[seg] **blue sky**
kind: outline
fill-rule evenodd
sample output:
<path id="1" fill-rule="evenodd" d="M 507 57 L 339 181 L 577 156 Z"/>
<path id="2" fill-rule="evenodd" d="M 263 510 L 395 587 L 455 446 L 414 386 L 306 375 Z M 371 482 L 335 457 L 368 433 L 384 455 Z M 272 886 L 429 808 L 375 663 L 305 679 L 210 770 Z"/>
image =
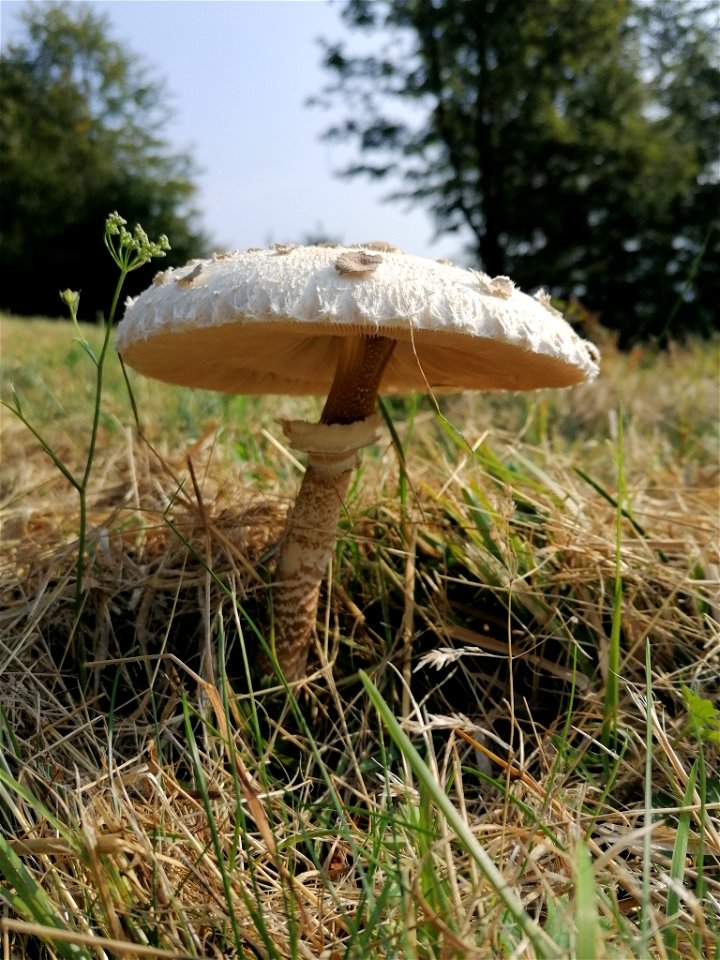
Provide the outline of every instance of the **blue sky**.
<path id="1" fill-rule="evenodd" d="M 92 0 L 93 6 L 109 17 L 113 37 L 139 56 L 165 81 L 177 116 L 167 131 L 173 147 L 190 150 L 200 170 L 198 206 L 203 216 L 203 224 L 219 248 L 241 248 L 297 239 L 318 230 L 347 242 L 381 239 L 392 242 L 410 252 L 437 257 L 460 257 L 463 239 L 450 236 L 432 244 L 433 224 L 425 212 L 380 199 L 396 185 L 339 179 L 334 173 L 358 155 L 350 147 L 325 143 L 318 136 L 329 123 L 343 115 L 340 104 L 330 114 L 304 105 L 309 96 L 319 93 L 327 79 L 320 65 L 319 36 L 334 40 L 348 36 L 340 17 L 341 5 L 323 0 Z M 3 46 L 19 36 L 18 12 L 32 0 L 2 0 L 0 28 Z"/>

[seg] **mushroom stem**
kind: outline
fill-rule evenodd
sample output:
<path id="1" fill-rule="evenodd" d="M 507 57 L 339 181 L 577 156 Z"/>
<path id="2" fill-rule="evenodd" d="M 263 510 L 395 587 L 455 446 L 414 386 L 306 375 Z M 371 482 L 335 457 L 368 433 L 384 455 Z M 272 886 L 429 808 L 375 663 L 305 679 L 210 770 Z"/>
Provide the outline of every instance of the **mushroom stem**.
<path id="1" fill-rule="evenodd" d="M 283 427 L 292 447 L 309 453 L 307 467 L 281 542 L 273 591 L 274 650 L 278 665 L 289 683 L 303 677 L 316 618 L 320 587 L 336 542 L 338 520 L 357 460 L 359 449 L 375 441 L 376 435 L 375 403 L 383 372 L 394 348 L 394 341 L 388 337 L 360 337 L 343 339 L 335 375 L 319 424 L 284 422 Z"/>
<path id="2" fill-rule="evenodd" d="M 321 422 L 327 424 L 347 424 L 365 419 L 374 413 L 378 390 L 383 373 L 395 346 L 396 340 L 381 336 L 358 336 L 341 339 L 341 350 L 332 384 L 321 415 Z"/>

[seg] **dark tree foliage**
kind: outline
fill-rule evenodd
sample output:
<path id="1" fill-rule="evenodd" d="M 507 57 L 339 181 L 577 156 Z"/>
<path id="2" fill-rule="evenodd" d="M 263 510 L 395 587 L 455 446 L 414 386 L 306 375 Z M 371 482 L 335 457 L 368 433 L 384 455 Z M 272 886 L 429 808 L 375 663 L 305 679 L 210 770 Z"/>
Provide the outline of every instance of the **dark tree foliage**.
<path id="1" fill-rule="evenodd" d="M 527 290 L 546 284 L 559 299 L 577 297 L 607 325 L 620 330 L 623 341 L 696 332 L 707 334 L 716 327 L 720 292 L 717 265 L 720 260 L 720 79 L 716 51 L 719 34 L 712 0 L 349 0 L 342 11 L 346 25 L 373 42 L 369 54 L 349 54 L 343 45 L 324 42 L 324 65 L 334 79 L 313 102 L 327 109 L 343 99 L 349 115 L 326 131 L 326 137 L 357 144 L 362 159 L 342 174 L 398 179 L 401 187 L 389 196 L 429 207 L 439 234 L 461 231 L 471 237 L 469 256 L 491 274 L 508 274 Z"/>
<path id="2" fill-rule="evenodd" d="M 192 164 L 187 155 L 171 153 L 162 133 L 169 116 L 166 91 L 136 57 L 111 38 L 107 19 L 85 4 L 30 4 L 24 15 L 25 35 L 21 42 L 7 46 L 0 67 L 0 308 L 21 314 L 63 315 L 57 291 L 69 288 L 81 290 L 80 315 L 91 321 L 108 308 L 118 273 L 102 245 L 106 215 L 117 209 L 131 226 L 139 221 L 151 237 L 167 233 L 173 247 L 164 264 L 182 263 L 205 250 L 207 242 L 194 227 Z M 149 275 L 143 269 L 128 279 L 128 293 L 148 285 Z"/>

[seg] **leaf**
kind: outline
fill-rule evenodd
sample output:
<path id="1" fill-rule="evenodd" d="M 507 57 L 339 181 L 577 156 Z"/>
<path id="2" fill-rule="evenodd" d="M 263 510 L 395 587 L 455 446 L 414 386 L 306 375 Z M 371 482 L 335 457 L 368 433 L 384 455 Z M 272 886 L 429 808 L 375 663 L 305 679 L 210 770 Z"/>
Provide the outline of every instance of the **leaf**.
<path id="1" fill-rule="evenodd" d="M 709 700 L 693 692 L 690 688 L 683 686 L 682 693 L 688 712 L 686 726 L 695 738 L 709 743 L 720 744 L 720 710 Z"/>

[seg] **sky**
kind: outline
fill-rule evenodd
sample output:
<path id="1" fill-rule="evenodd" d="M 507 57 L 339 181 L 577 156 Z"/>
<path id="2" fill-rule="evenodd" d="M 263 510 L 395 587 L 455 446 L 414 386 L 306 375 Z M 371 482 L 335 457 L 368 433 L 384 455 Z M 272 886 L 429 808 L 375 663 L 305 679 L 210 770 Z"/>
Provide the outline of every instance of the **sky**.
<path id="1" fill-rule="evenodd" d="M 331 0 L 72 0 L 87 3 L 109 17 L 112 37 L 138 56 L 165 82 L 176 115 L 165 131 L 172 150 L 189 151 L 199 169 L 197 205 L 203 226 L 217 249 L 240 249 L 276 242 L 297 241 L 317 232 L 347 243 L 379 239 L 391 242 L 408 252 L 435 257 L 462 259 L 462 237 L 445 237 L 434 243 L 433 221 L 423 209 L 410 210 L 404 202 L 383 203 L 382 198 L 397 186 L 397 181 L 373 184 L 363 178 L 341 179 L 335 174 L 359 154 L 349 145 L 330 144 L 319 139 L 324 128 L 345 115 L 341 101 L 329 112 L 305 105 L 308 98 L 321 92 L 329 78 L 321 66 L 320 36 L 333 41 L 347 37 L 352 50 L 353 38 L 340 19 L 341 5 Z M 2 0 L 0 7 L 0 39 L 3 46 L 21 37 L 19 13 L 31 0 Z"/>

